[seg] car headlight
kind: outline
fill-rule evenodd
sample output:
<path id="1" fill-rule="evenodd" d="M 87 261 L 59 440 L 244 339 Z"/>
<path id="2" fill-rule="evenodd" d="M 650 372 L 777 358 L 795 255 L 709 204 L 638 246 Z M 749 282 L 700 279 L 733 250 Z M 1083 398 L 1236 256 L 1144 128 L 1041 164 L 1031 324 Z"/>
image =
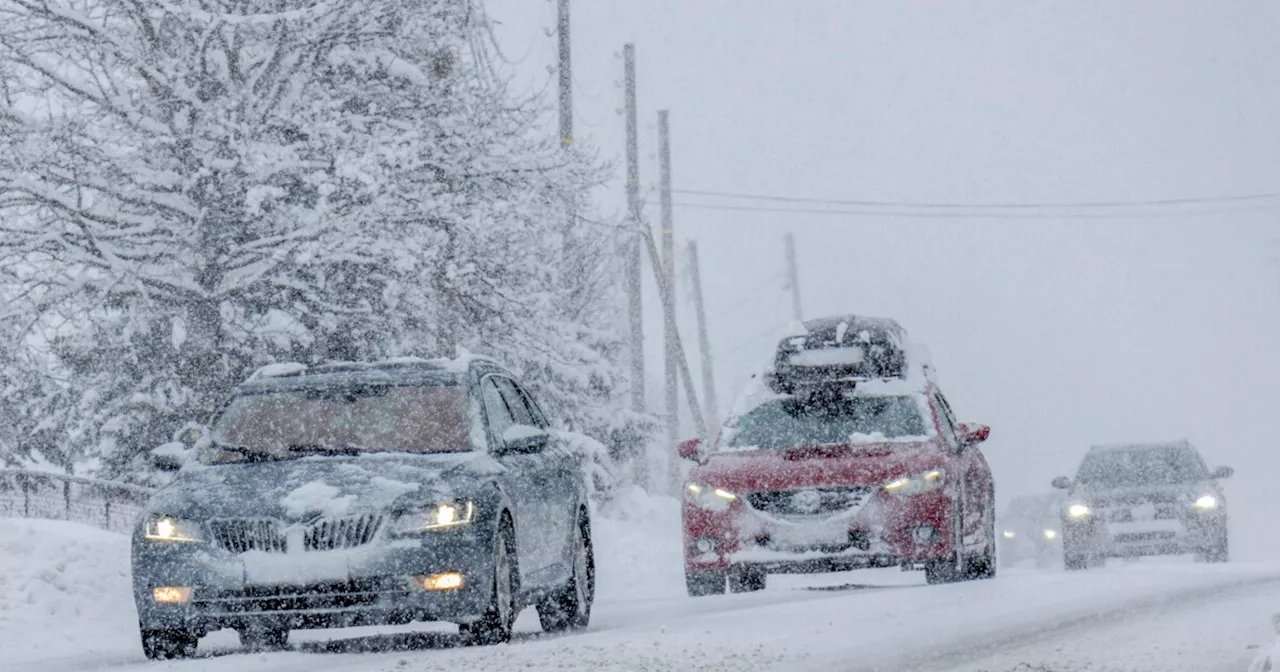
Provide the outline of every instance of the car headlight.
<path id="1" fill-rule="evenodd" d="M 393 524 L 391 530 L 392 534 L 407 534 L 424 531 L 451 528 L 471 523 L 474 519 L 475 509 L 473 501 L 445 503 L 400 515 Z"/>
<path id="2" fill-rule="evenodd" d="M 1092 512 L 1090 508 L 1086 505 L 1078 503 L 1069 505 L 1066 512 L 1068 517 L 1074 519 L 1081 519 L 1090 516 Z"/>
<path id="3" fill-rule="evenodd" d="M 200 542 L 205 539 L 200 524 L 192 521 L 165 516 L 160 516 L 147 521 L 144 531 L 144 535 L 147 540 L 167 542 Z"/>
<path id="4" fill-rule="evenodd" d="M 935 469 L 896 479 L 882 486 L 884 490 L 892 493 L 904 495 L 916 495 L 936 490 L 942 487 L 945 481 L 945 472 L 940 469 Z"/>
<path id="5" fill-rule="evenodd" d="M 1016 533 L 1013 531 L 1007 530 L 1003 532 L 1003 537 L 1006 539 L 1011 539 L 1016 537 Z"/>
<path id="6" fill-rule="evenodd" d="M 714 511 L 720 511 L 727 510 L 733 502 L 737 500 L 737 496 L 721 488 L 695 483 L 691 483 L 686 486 L 686 495 L 689 501 L 702 508 Z"/>
<path id="7" fill-rule="evenodd" d="M 1212 495 L 1207 494 L 1202 496 L 1201 496 L 1194 501 L 1193 506 L 1195 509 L 1203 511 L 1215 510 L 1218 506 L 1218 501 L 1216 497 Z"/>
<path id="8" fill-rule="evenodd" d="M 1045 529 L 1043 532 L 1043 537 L 1047 540 L 1053 540 L 1057 538 L 1057 531 L 1052 529 Z"/>

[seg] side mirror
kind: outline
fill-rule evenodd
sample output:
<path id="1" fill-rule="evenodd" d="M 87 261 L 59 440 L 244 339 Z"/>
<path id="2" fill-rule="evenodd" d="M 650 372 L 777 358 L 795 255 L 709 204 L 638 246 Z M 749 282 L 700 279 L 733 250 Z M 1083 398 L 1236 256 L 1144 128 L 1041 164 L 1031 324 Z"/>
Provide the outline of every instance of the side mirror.
<path id="1" fill-rule="evenodd" d="M 1053 479 L 1051 483 L 1053 488 L 1065 490 L 1072 488 L 1072 483 L 1070 479 L 1066 477 L 1061 476 Z"/>
<path id="2" fill-rule="evenodd" d="M 1213 471 L 1210 476 L 1211 479 L 1223 479 L 1230 478 L 1234 472 L 1233 468 L 1226 466 L 1218 466 Z"/>
<path id="3" fill-rule="evenodd" d="M 153 449 L 150 453 L 151 464 L 157 471 L 166 472 L 175 472 L 180 470 L 186 462 L 188 455 L 188 449 L 181 442 L 170 442 Z"/>
<path id="4" fill-rule="evenodd" d="M 973 445 L 981 443 L 987 440 L 990 435 L 990 427 L 987 425 L 971 423 L 959 423 L 957 428 L 962 440 L 965 445 Z"/>
<path id="5" fill-rule="evenodd" d="M 517 424 L 511 426 L 501 435 L 503 452 L 538 452 L 545 448 L 549 440 L 549 434 L 544 430 L 533 426 Z"/>
<path id="6" fill-rule="evenodd" d="M 701 438 L 693 438 L 678 443 L 678 456 L 684 459 L 696 460 L 698 458 L 701 442 Z"/>

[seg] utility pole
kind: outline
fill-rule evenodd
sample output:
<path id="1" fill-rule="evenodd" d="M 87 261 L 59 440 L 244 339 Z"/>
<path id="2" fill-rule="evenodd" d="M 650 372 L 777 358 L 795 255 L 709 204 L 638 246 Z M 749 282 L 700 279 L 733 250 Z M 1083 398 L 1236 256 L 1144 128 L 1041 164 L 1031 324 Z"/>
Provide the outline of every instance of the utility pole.
<path id="1" fill-rule="evenodd" d="M 659 110 L 658 117 L 660 177 L 660 189 L 662 258 L 661 276 L 668 291 L 663 298 L 665 304 L 669 299 L 674 302 L 674 239 L 672 207 L 669 123 L 668 110 Z M 666 408 L 669 444 L 673 446 L 679 441 L 678 382 L 677 359 L 683 355 L 678 351 L 674 303 L 665 307 L 664 351 Z"/>
<path id="2" fill-rule="evenodd" d="M 798 322 L 802 321 L 802 316 L 800 292 L 798 281 L 798 273 L 794 235 L 790 231 L 784 236 L 788 283 L 792 294 L 793 314 L 794 321 Z"/>
<path id="3" fill-rule="evenodd" d="M 630 390 L 632 411 L 643 414 L 645 407 L 645 369 L 642 294 L 641 244 L 639 231 L 643 225 L 639 185 L 639 178 L 635 54 L 634 44 L 625 44 L 624 49 L 624 96 L 625 100 L 627 197 L 629 226 L 630 232 L 625 243 L 625 274 L 630 332 L 629 345 L 631 363 Z"/>
<path id="4" fill-rule="evenodd" d="M 560 145 L 563 150 L 569 150 L 573 141 L 572 72 L 571 59 L 570 8 L 570 0 L 558 0 L 558 79 L 559 125 Z M 566 217 L 562 237 L 562 262 L 561 266 L 565 287 L 569 289 L 569 300 L 572 305 L 577 299 L 575 288 L 582 270 L 581 261 L 578 256 L 574 239 L 576 216 L 576 206 L 570 199 L 566 204 Z"/>
<path id="5" fill-rule="evenodd" d="M 688 244 L 688 249 L 690 276 L 698 325 L 703 389 L 706 417 L 713 425 L 718 422 L 719 413 L 715 390 L 711 350 L 709 341 L 700 275 L 699 261 L 696 242 L 691 240 Z"/>
<path id="6" fill-rule="evenodd" d="M 558 44 L 559 66 L 559 113 L 560 141 L 562 148 L 567 149 L 573 141 L 572 79 L 571 58 L 570 27 L 570 9 L 569 0 L 558 0 Z"/>

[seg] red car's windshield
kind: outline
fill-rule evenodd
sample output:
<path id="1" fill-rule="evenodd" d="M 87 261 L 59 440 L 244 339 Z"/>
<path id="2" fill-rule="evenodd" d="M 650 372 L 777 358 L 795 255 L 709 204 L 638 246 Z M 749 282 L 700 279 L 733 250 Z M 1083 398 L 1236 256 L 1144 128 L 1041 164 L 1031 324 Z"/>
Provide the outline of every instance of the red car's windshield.
<path id="1" fill-rule="evenodd" d="M 790 447 L 864 442 L 868 440 L 901 440 L 905 438 L 926 438 L 929 433 L 927 421 L 917 400 L 909 395 L 894 396 L 853 396 L 818 401 L 791 397 L 766 402 L 740 417 L 726 432 L 725 446 L 736 448 L 781 449 Z"/>

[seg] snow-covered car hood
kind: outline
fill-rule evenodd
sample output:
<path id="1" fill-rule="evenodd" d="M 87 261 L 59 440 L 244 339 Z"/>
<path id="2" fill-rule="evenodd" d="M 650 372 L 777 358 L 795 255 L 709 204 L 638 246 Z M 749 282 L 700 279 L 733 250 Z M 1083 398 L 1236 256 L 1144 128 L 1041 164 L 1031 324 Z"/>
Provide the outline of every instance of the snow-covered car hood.
<path id="1" fill-rule="evenodd" d="M 932 441 L 925 442 L 820 446 L 782 450 L 777 449 L 716 453 L 690 473 L 690 480 L 709 484 L 735 492 L 749 492 L 832 485 L 859 485 L 878 486 L 903 476 L 907 476 L 941 466 L 945 458 Z"/>
<path id="2" fill-rule="evenodd" d="M 444 500 L 469 497 L 485 480 L 485 476 L 503 468 L 485 454 L 425 455 L 380 453 L 355 456 L 324 456 L 279 461 L 205 466 L 182 472 L 176 481 L 153 496 L 147 512 L 197 520 L 247 516 L 297 520 L 393 510 L 421 500 Z"/>

